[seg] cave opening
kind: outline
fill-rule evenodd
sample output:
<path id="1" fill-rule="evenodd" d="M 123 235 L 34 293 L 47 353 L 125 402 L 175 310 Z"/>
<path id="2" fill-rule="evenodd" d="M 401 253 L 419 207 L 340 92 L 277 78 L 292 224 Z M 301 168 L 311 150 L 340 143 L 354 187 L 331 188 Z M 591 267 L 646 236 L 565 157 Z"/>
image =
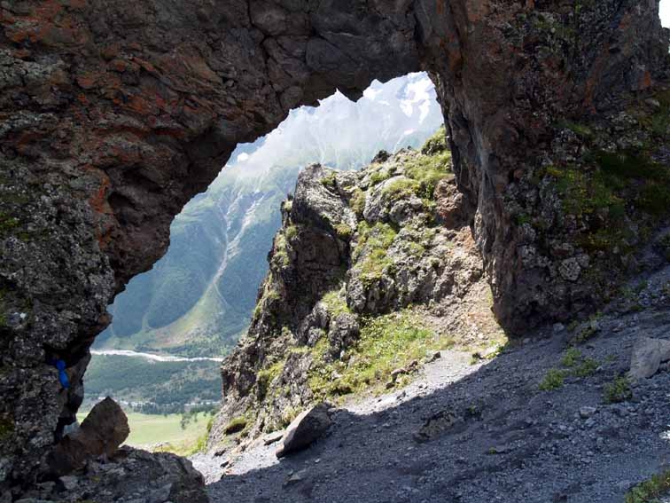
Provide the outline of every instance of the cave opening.
<path id="1" fill-rule="evenodd" d="M 267 253 L 272 247 L 272 238 L 281 225 L 280 203 L 294 191 L 298 173 L 308 165 L 316 163 L 339 170 L 357 170 L 368 164 L 379 151 L 395 152 L 403 148 L 419 148 L 444 123 L 433 85 L 427 74 L 418 72 L 383 83 L 375 80 L 356 103 L 339 93 L 321 101 L 317 108 L 303 107 L 293 110 L 279 127 L 254 143 L 240 145 L 207 191 L 192 198 L 171 226 L 171 244 L 165 256 L 149 271 L 134 277 L 109 308 L 113 323 L 97 337 L 85 377 L 86 398 L 79 417 L 106 396 L 113 396 L 129 413 L 131 428 L 130 445 L 143 446 L 158 444 L 184 452 L 182 438 L 205 431 L 208 413 L 219 406 L 221 384 L 218 366 L 248 327 L 263 278 L 267 273 Z"/>

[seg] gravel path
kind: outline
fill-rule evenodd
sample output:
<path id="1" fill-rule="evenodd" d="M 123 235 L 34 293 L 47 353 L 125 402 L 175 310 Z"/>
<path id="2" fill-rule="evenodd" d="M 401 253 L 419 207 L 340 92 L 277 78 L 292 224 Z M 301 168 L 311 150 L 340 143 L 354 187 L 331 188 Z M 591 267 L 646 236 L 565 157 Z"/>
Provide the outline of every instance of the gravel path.
<path id="1" fill-rule="evenodd" d="M 338 410 L 327 436 L 302 453 L 278 461 L 274 455 L 275 445 L 265 446 L 261 438 L 251 445 L 224 470 L 219 465 L 226 458 L 200 455 L 192 461 L 208 477 L 210 499 L 216 503 L 322 502 L 326 503 L 419 502 L 621 502 L 627 489 L 670 465 L 670 373 L 667 368 L 634 388 L 633 400 L 608 405 L 603 399 L 603 388 L 628 368 L 632 345 L 640 335 L 670 339 L 670 271 L 669 267 L 651 278 L 636 301 L 640 312 L 625 314 L 614 309 L 599 320 L 597 335 L 578 347 L 582 357 L 598 361 L 597 370 L 585 377 L 567 376 L 561 389 L 541 392 L 538 386 L 550 368 L 562 368 L 561 360 L 568 345 L 568 330 L 548 329 L 484 364 L 470 365 L 470 355 L 445 351 L 442 358 L 426 366 L 420 377 L 405 389 L 377 398 L 368 398 Z"/>

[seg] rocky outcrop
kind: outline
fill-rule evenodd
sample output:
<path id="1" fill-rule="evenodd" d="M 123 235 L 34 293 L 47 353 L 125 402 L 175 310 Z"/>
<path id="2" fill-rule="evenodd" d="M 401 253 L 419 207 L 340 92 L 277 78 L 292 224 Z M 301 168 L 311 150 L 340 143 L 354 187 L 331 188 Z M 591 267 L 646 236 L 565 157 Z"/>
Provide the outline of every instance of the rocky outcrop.
<path id="1" fill-rule="evenodd" d="M 483 273 L 483 264 L 464 217 L 449 219 L 450 225 L 444 224 L 444 208 L 451 208 L 454 215 L 463 215 L 463 198 L 456 192 L 451 157 L 446 145 L 445 129 L 441 129 L 422 151 L 405 150 L 393 156 L 382 152 L 369 167 L 359 172 L 337 172 L 318 165 L 307 168 L 300 174 L 294 196 L 282 204 L 283 224 L 269 256 L 270 272 L 259 292 L 259 300 L 249 332 L 222 366 L 224 404 L 211 434 L 210 445 L 217 448 L 230 442 L 227 426 L 246 417 L 244 435 L 286 427 L 299 412 L 324 399 L 336 401 L 371 389 L 404 383 L 402 376 L 417 370 L 418 362 L 409 357 L 421 348 L 421 359 L 429 348 L 440 349 L 455 343 L 472 348 L 493 345 L 503 336 L 491 313 L 490 295 Z M 384 353 L 394 345 L 406 358 Z"/>
<path id="2" fill-rule="evenodd" d="M 655 1 L 611 0 L 584 3 L 486 0 L 409 0 L 386 2 L 255 0 L 205 1 L 143 0 L 110 2 L 102 0 L 24 0 L 0 5 L 0 257 L 0 390 L 0 480 L 4 484 L 31 474 L 79 405 L 90 343 L 109 321 L 104 308 L 130 277 L 150 267 L 167 247 L 169 223 L 185 202 L 212 180 L 237 143 L 254 139 L 276 126 L 294 105 L 313 103 L 338 88 L 355 98 L 373 78 L 384 79 L 421 68 L 431 70 L 448 120 L 457 186 L 493 285 L 496 312 L 506 327 L 518 332 L 549 318 L 565 318 L 593 307 L 613 288 L 612 271 L 626 271 L 633 261 L 630 253 L 656 225 L 666 205 L 666 175 L 658 166 L 667 166 L 667 101 L 660 92 L 667 59 L 667 34 L 661 30 Z M 407 291 L 389 297 L 375 292 L 361 309 L 405 301 Z M 50 361 L 66 362 L 71 387 L 62 390 Z M 596 205 L 569 206 L 574 194 L 584 194 Z M 602 233 L 610 221 L 626 223 L 614 237 Z M 323 260 L 339 260 L 341 249 L 315 250 L 327 252 Z M 394 218 L 404 219 L 415 203 L 397 208 Z M 595 175 L 612 168 L 617 176 L 600 179 Z"/>
<path id="3" fill-rule="evenodd" d="M 194 469 L 189 461 L 173 454 L 165 453 L 151 453 L 122 446 L 114 455 L 90 460 L 86 465 L 73 474 L 43 481 L 31 487 L 22 490 L 15 487 L 13 491 L 14 498 L 22 501 L 50 503 L 95 501 L 101 503 L 133 502 L 174 503 L 207 503 L 209 499 L 205 490 L 202 475 Z M 10 492 L 3 495 L 11 498 Z"/>

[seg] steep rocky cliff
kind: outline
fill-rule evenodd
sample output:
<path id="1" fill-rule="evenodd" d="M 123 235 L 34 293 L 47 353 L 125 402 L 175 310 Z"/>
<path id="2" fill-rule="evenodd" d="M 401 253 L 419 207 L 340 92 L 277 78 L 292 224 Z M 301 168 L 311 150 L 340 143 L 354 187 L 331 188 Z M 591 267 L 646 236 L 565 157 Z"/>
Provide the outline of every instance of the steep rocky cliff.
<path id="1" fill-rule="evenodd" d="M 662 84 L 667 77 L 667 34 L 661 29 L 656 0 L 607 0 L 577 3 L 558 0 L 422 0 L 380 1 L 142 0 L 109 2 L 105 0 L 25 0 L 0 4 L 0 194 L 1 367 L 0 372 L 0 482 L 29 479 L 59 433 L 81 401 L 81 383 L 92 339 L 110 322 L 104 307 L 132 276 L 150 267 L 167 248 L 169 223 L 186 201 L 213 179 L 237 143 L 254 139 L 275 127 L 295 105 L 312 103 L 338 89 L 356 98 L 373 78 L 385 79 L 420 69 L 430 70 L 447 117 L 456 180 L 493 288 L 495 310 L 503 324 L 517 332 L 551 318 L 561 318 L 599 303 L 611 280 L 631 264 L 629 250 L 657 227 L 667 205 L 667 105 Z M 62 390 L 52 361 L 64 360 L 72 386 Z M 602 234 L 608 222 L 625 224 L 616 240 Z M 339 240 L 344 248 L 321 250 L 333 261 L 345 253 L 347 240 Z M 581 194 L 583 206 L 563 206 Z"/>
<path id="2" fill-rule="evenodd" d="M 491 315 L 491 293 L 485 280 L 482 261 L 471 236 L 470 219 L 456 188 L 444 127 L 420 151 L 405 150 L 391 156 L 381 151 L 370 166 L 357 173 L 333 171 L 314 164 L 300 174 L 294 196 L 282 204 L 283 223 L 269 256 L 270 271 L 260 290 L 258 303 L 249 333 L 222 366 L 224 402 L 210 440 L 211 446 L 225 445 L 233 424 L 244 424 L 243 435 L 285 427 L 295 415 L 317 400 L 336 400 L 405 382 L 407 376 L 434 351 L 453 346 L 466 347 L 475 352 L 492 351 L 505 337 Z"/>

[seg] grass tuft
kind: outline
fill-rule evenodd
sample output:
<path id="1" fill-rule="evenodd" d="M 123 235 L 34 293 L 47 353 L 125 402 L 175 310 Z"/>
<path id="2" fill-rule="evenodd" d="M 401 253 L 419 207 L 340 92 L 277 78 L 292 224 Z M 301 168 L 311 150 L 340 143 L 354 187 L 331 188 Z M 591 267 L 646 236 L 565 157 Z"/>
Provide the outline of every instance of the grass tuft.
<path id="1" fill-rule="evenodd" d="M 246 417 L 242 416 L 239 416 L 232 419 L 224 428 L 224 433 L 227 435 L 231 435 L 240 432 L 246 428 L 248 421 Z"/>
<path id="2" fill-rule="evenodd" d="M 606 403 L 618 403 L 630 400 L 633 396 L 632 388 L 629 381 L 626 377 L 620 376 L 615 379 L 612 383 L 605 384 L 603 398 Z"/>
<path id="3" fill-rule="evenodd" d="M 659 501 L 658 498 L 670 493 L 670 470 L 666 470 L 661 473 L 653 475 L 650 479 L 639 484 L 630 490 L 625 496 L 625 503 L 654 503 Z"/>
<path id="4" fill-rule="evenodd" d="M 360 338 L 355 346 L 347 349 L 341 360 L 329 361 L 328 354 L 329 346 L 326 338 L 322 338 L 313 349 L 314 362 L 309 374 L 309 385 L 315 396 L 320 399 L 336 399 L 343 395 L 362 392 L 367 389 L 380 390 L 390 381 L 392 372 L 397 369 L 406 367 L 414 361 L 419 361 L 425 356 L 427 351 L 443 349 L 453 346 L 453 341 L 450 337 L 437 335 L 431 330 L 423 326 L 419 318 L 407 311 L 397 314 L 392 314 L 366 319 L 362 322 Z M 402 378 L 395 382 L 401 384 L 406 381 Z"/>
<path id="5" fill-rule="evenodd" d="M 550 391 L 558 389 L 562 387 L 564 383 L 565 375 L 565 371 L 553 368 L 548 370 L 545 376 L 538 386 L 541 391 Z"/>

